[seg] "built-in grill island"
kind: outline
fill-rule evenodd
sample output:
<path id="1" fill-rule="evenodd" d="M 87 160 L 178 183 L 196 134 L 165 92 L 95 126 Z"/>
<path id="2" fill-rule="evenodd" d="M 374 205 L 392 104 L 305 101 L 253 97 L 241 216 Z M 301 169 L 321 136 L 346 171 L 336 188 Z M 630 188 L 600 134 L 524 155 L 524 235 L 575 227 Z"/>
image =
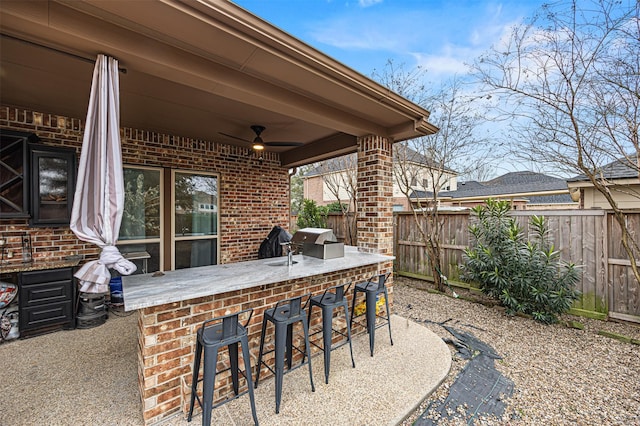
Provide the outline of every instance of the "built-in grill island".
<path id="1" fill-rule="evenodd" d="M 332 229 L 316 228 L 304 228 L 299 230 L 293 235 L 291 240 L 292 248 L 296 253 L 321 259 L 328 259 L 344 257 L 344 243 L 337 241 Z"/>

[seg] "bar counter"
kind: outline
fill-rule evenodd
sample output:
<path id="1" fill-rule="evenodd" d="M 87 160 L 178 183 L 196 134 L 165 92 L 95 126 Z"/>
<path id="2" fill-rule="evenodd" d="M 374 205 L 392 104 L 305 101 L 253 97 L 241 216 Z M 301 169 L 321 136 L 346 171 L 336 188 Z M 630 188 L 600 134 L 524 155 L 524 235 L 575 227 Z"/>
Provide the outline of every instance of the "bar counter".
<path id="1" fill-rule="evenodd" d="M 272 258 L 123 277 L 123 294 L 125 310 L 138 316 L 138 337 L 139 381 L 144 423 L 150 425 L 187 411 L 191 393 L 190 389 L 196 330 L 205 320 L 249 308 L 253 308 L 253 316 L 248 326 L 249 343 L 253 369 L 257 359 L 264 311 L 283 299 L 309 293 L 320 294 L 328 287 L 341 283 L 364 281 L 375 273 L 390 272 L 393 267 L 393 256 L 361 252 L 355 247 L 345 246 L 344 257 L 325 260 L 303 255 L 293 255 L 294 265 L 288 266 L 286 257 Z M 223 400 L 233 393 L 230 376 L 216 375 L 215 400 Z M 310 323 L 320 324 L 320 319 L 317 311 Z M 270 376 L 270 370 L 263 368 L 264 378 Z"/>
<path id="2" fill-rule="evenodd" d="M 356 247 L 346 245 L 344 257 L 325 260 L 303 255 L 293 255 L 294 265 L 287 266 L 287 257 L 271 258 L 227 264 L 199 267 L 165 272 L 161 275 L 157 274 L 147 274 L 122 277 L 125 312 L 133 310 L 235 291 L 281 282 L 386 262 L 393 261 L 394 257 L 390 256 L 360 252 Z"/>

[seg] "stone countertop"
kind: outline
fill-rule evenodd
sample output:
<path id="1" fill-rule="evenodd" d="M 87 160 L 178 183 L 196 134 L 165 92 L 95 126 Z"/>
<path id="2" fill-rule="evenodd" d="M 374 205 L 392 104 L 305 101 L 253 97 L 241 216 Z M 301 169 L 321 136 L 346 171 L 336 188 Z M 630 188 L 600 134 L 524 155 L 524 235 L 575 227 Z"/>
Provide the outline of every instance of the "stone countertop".
<path id="1" fill-rule="evenodd" d="M 122 277 L 124 303 L 125 311 L 155 306 L 270 284 L 364 266 L 392 261 L 396 257 L 384 255 L 361 252 L 355 247 L 345 246 L 345 257 L 324 260 L 302 255 L 294 255 L 293 258 L 296 263 L 290 267 L 286 265 L 286 257 L 281 257 L 226 264 L 198 267 L 164 272 L 164 275 L 156 276 L 152 273 Z"/>
<path id="2" fill-rule="evenodd" d="M 75 259 L 73 260 L 47 261 L 43 260 L 37 260 L 27 263 L 13 263 L 4 265 L 0 265 L 0 273 L 16 273 L 30 271 L 34 271 L 52 269 L 71 267 L 76 267 L 79 263 L 79 259 Z"/>

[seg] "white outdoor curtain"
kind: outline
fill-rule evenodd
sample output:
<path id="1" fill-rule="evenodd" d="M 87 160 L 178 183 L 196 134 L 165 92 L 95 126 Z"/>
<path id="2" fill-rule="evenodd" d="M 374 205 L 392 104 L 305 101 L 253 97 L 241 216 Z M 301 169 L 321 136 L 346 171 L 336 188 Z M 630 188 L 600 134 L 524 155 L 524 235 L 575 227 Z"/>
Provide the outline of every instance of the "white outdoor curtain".
<path id="1" fill-rule="evenodd" d="M 124 258 L 115 246 L 118 237 L 124 205 L 124 194 L 123 171 L 119 127 L 119 77 L 117 60 L 101 54 L 97 59 L 94 71 L 86 122 L 70 225 L 71 229 L 79 239 L 95 244 L 101 248 L 100 258 L 86 263 L 75 275 L 80 280 L 82 292 L 99 293 L 108 293 L 111 275 L 108 268 L 113 268 L 123 275 L 129 275 L 136 271 L 136 266 Z"/>

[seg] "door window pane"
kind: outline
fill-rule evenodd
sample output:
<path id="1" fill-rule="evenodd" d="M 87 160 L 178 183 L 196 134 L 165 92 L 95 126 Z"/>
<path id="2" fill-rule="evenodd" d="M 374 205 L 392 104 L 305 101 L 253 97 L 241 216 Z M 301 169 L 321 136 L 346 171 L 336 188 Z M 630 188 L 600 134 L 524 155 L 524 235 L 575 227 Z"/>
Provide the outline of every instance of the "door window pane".
<path id="1" fill-rule="evenodd" d="M 217 208 L 218 204 L 217 183 L 217 178 L 212 176 L 181 173 L 175 172 L 174 236 L 179 237 L 217 235 Z"/>
<path id="2" fill-rule="evenodd" d="M 133 275 L 158 271 L 160 270 L 160 243 L 130 243 L 117 246 L 121 253 L 136 265 L 137 269 Z M 147 253 L 149 257 L 146 258 Z"/>
<path id="3" fill-rule="evenodd" d="M 190 240 L 176 241 L 175 246 L 175 269 L 180 269 L 201 266 L 213 265 L 217 263 L 217 239 L 202 239 L 200 240 Z"/>
<path id="4" fill-rule="evenodd" d="M 218 176 L 212 175 L 174 171 L 174 180 L 173 209 L 174 269 L 178 269 L 217 264 L 218 201 Z"/>
<path id="5" fill-rule="evenodd" d="M 68 190 L 68 176 L 67 172 L 69 167 L 67 160 L 63 158 L 40 156 L 37 163 L 39 180 L 39 218 L 48 221 L 63 221 L 68 220 L 67 192 Z"/>
<path id="6" fill-rule="evenodd" d="M 155 238 L 160 238 L 160 170 L 154 170 L 146 169 L 124 168 L 124 175 L 125 204 L 119 236 L 119 240 L 137 240 Z"/>

